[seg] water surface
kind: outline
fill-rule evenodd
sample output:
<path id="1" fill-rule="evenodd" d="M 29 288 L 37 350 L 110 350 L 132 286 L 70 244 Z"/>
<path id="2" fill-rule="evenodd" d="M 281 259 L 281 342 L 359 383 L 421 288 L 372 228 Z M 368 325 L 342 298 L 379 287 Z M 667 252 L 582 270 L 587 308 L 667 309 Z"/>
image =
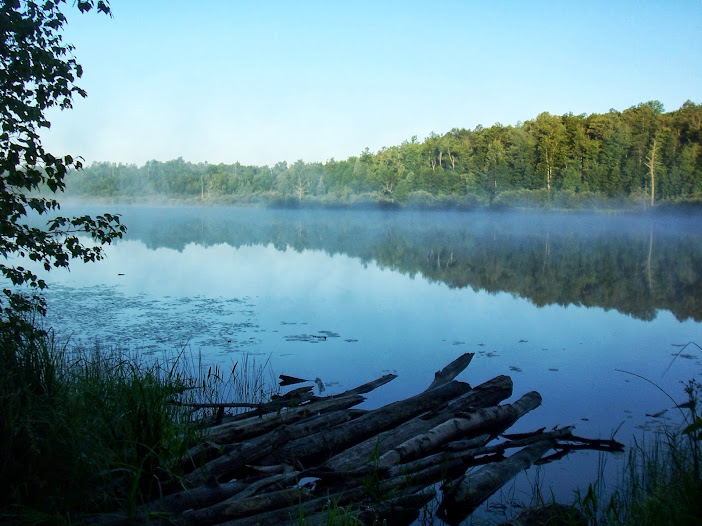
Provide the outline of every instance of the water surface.
<path id="1" fill-rule="evenodd" d="M 655 387 L 618 369 L 649 378 L 682 402 L 682 381 L 700 375 L 700 349 L 688 342 L 702 343 L 702 221 L 699 217 L 438 213 L 337 212 L 215 208 L 124 208 L 120 210 L 129 229 L 125 239 L 107 248 L 107 260 L 49 274 L 49 323 L 74 342 L 113 342 L 149 354 L 186 347 L 202 354 L 206 361 L 230 367 L 246 353 L 268 359 L 276 373 L 323 381 L 329 395 L 395 371 L 400 377 L 369 396 L 366 407 L 374 407 L 420 392 L 432 381 L 433 373 L 464 352 L 476 352 L 475 360 L 459 378 L 475 385 L 501 373 L 513 376 L 516 399 L 529 390 L 539 390 L 545 403 L 514 426 L 514 432 L 574 423 L 578 435 L 607 438 L 619 427 L 617 438 L 627 444 L 632 434 L 675 420 L 671 402 Z M 597 456 L 577 453 L 545 469 L 546 483 L 556 483 L 556 495 L 567 500 L 573 488 L 592 482 L 597 474 Z M 661 418 L 645 416 L 668 409 Z"/>

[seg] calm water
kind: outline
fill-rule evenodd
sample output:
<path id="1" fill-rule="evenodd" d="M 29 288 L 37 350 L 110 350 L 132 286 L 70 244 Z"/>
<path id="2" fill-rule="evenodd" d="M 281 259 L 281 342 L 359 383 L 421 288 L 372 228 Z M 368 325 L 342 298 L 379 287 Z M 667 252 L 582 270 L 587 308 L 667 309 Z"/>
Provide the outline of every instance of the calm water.
<path id="1" fill-rule="evenodd" d="M 512 374 L 516 398 L 531 390 L 539 390 L 545 403 L 517 424 L 514 432 L 574 423 L 578 435 L 608 438 L 621 423 L 617 438 L 627 444 L 633 434 L 676 419 L 669 400 L 650 384 L 616 369 L 644 375 L 684 402 L 681 381 L 699 376 L 702 351 L 688 341 L 702 345 L 702 218 L 492 214 L 281 211 L 215 208 L 104 208 L 87 211 L 120 210 L 129 229 L 126 239 L 107 249 L 107 260 L 49 274 L 49 324 L 59 328 L 57 336 L 77 342 L 114 342 L 148 354 L 188 347 L 209 361 L 230 367 L 246 353 L 269 359 L 274 372 L 323 381 L 329 395 L 394 371 L 400 378 L 369 395 L 368 408 L 417 393 L 429 384 L 435 372 L 463 352 L 476 352 L 475 360 L 459 378 L 474 385 L 500 374 Z M 556 496 L 568 499 L 573 488 L 595 480 L 598 456 L 578 453 L 543 469 L 541 476 L 555 485 Z M 645 416 L 665 409 L 669 411 L 659 420 Z M 85 210 L 65 209 L 66 215 Z M 612 457 L 610 466 L 623 462 Z"/>

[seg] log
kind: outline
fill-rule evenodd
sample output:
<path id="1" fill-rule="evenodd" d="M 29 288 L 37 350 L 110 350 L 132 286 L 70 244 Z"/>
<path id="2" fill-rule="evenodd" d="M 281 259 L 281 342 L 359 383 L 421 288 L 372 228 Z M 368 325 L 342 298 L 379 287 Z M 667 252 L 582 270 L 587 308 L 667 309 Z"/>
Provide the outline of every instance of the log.
<path id="1" fill-rule="evenodd" d="M 420 415 L 394 428 L 376 435 L 358 444 L 347 449 L 328 460 L 324 465 L 334 470 L 342 470 L 355 469 L 367 463 L 372 456 L 379 456 L 392 449 L 397 445 L 411 438 L 424 433 L 450 418 L 454 413 L 467 410 L 472 407 L 488 407 L 496 405 L 512 395 L 512 379 L 507 376 L 498 376 L 476 387 L 432 412 Z"/>
<path id="2" fill-rule="evenodd" d="M 267 434 L 249 441 L 234 445 L 228 453 L 208 462 L 201 468 L 195 470 L 185 476 L 183 480 L 185 487 L 190 488 L 196 487 L 210 480 L 225 482 L 233 477 L 235 473 L 243 468 L 248 464 L 255 462 L 260 456 L 268 454 L 289 440 L 285 428 L 281 428 Z"/>
<path id="3" fill-rule="evenodd" d="M 333 404 L 332 400 L 349 397 L 349 396 L 365 394 L 374 390 L 384 385 L 397 378 L 397 375 L 391 374 L 386 374 L 379 378 L 361 385 L 357 387 L 338 394 L 320 398 L 312 395 L 312 387 L 304 388 L 300 388 L 309 391 L 308 395 L 305 401 L 311 406 L 313 404 Z M 272 411 L 265 411 L 265 407 L 259 405 L 256 410 L 229 417 L 224 425 L 229 425 L 243 421 L 253 423 L 258 422 L 257 418 L 261 418 L 261 416 Z M 320 409 L 309 407 L 308 411 L 320 411 Z M 275 406 L 277 412 L 282 412 L 280 406 Z M 283 409 L 290 410 L 296 408 L 289 406 Z M 298 407 L 304 407 L 306 403 L 300 403 Z M 290 392 L 288 394 L 284 396 L 290 396 Z M 270 409 L 270 403 L 267 407 Z"/>
<path id="4" fill-rule="evenodd" d="M 466 451 L 456 452 L 453 453 L 443 452 L 432 455 L 406 463 L 393 466 L 387 469 L 386 473 L 389 478 L 399 477 L 404 474 L 409 473 L 419 472 L 435 466 L 444 466 L 448 469 L 455 469 L 456 466 L 461 466 L 464 471 L 469 460 L 477 456 L 469 453 L 483 447 L 491 439 L 490 435 L 479 435 L 463 442 L 468 445 L 473 447 L 467 447 Z"/>
<path id="5" fill-rule="evenodd" d="M 192 472 L 185 477 L 185 482 L 188 487 L 192 487 L 203 484 L 209 477 L 219 481 L 226 481 L 247 466 L 258 462 L 260 458 L 273 453 L 277 448 L 290 441 L 300 440 L 311 435 L 315 436 L 329 427 L 347 421 L 349 417 L 345 411 L 342 410 L 316 416 L 291 425 L 281 426 L 264 435 L 242 443 L 228 446 L 225 454 L 209 461 L 203 467 Z"/>
<path id="6" fill-rule="evenodd" d="M 479 434 L 500 432 L 511 426 L 517 419 L 540 405 L 542 400 L 538 392 L 533 391 L 526 394 L 515 403 L 491 408 L 480 408 L 464 413 L 433 428 L 426 433 L 408 440 L 381 456 L 378 462 L 379 466 L 387 467 L 405 462 L 435 452 L 440 446 L 458 438 L 475 436 Z"/>
<path id="7" fill-rule="evenodd" d="M 462 462 L 464 466 L 481 465 L 482 461 L 474 462 L 475 457 L 491 455 L 494 460 L 504 458 L 505 449 L 522 448 L 543 440 L 553 440 L 555 446 L 563 447 L 559 440 L 572 440 L 572 427 L 566 427 L 545 433 L 540 433 L 537 437 L 531 432 L 526 439 L 512 440 L 492 445 L 485 445 L 490 437 L 489 435 L 481 435 L 473 439 L 459 441 L 447 444 L 446 451 L 427 456 L 417 460 L 391 467 L 386 473 L 388 477 L 395 477 L 403 473 L 419 471 L 434 465 L 443 465 L 457 461 Z"/>
<path id="8" fill-rule="evenodd" d="M 308 386 L 295 389 L 283 395 L 273 395 L 269 402 L 258 404 L 251 411 L 229 416 L 227 422 L 234 422 L 247 419 L 253 416 L 261 416 L 270 413 L 276 413 L 286 408 L 295 407 L 316 398 L 313 393 L 313 386 Z"/>
<path id="9" fill-rule="evenodd" d="M 505 460 L 487 465 L 476 472 L 466 476 L 461 481 L 454 485 L 453 491 L 445 494 L 437 514 L 444 522 L 453 525 L 461 522 L 483 502 L 518 474 L 529 467 L 553 447 L 553 442 L 549 440 L 542 440 L 523 449 Z"/>
<path id="10" fill-rule="evenodd" d="M 303 379 L 295 377 L 282 374 L 278 376 L 281 381 L 280 381 L 279 385 L 282 387 L 299 383 L 309 382 L 310 380 Z"/>
<path id="11" fill-rule="evenodd" d="M 455 377 L 463 371 L 470 363 L 474 357 L 474 353 L 464 353 L 441 370 L 436 372 L 434 380 L 426 390 L 428 391 L 445 384 L 455 379 Z"/>
<path id="12" fill-rule="evenodd" d="M 284 461 L 294 459 L 304 464 L 308 462 L 323 461 L 351 446 L 376 435 L 380 432 L 394 427 L 420 414 L 438 407 L 470 390 L 469 384 L 454 381 L 429 391 L 424 392 L 404 400 L 389 404 L 366 414 L 356 419 L 309 437 L 291 441 L 275 451 L 275 453 L 261 460 L 262 464 L 278 464 Z"/>
<path id="13" fill-rule="evenodd" d="M 338 394 L 329 396 L 330 399 L 343 397 L 358 394 L 366 394 L 376 389 L 381 386 L 386 384 L 398 377 L 396 374 L 387 374 L 377 379 L 357 387 Z"/>
<path id="14" fill-rule="evenodd" d="M 279 413 L 270 413 L 266 415 L 252 417 L 248 419 L 224 424 L 210 428 L 206 439 L 214 443 L 223 444 L 246 440 L 270 432 L 282 424 L 290 424 L 316 414 L 350 408 L 363 402 L 365 398 L 359 394 L 331 399 L 327 398 L 292 408 L 285 409 Z"/>

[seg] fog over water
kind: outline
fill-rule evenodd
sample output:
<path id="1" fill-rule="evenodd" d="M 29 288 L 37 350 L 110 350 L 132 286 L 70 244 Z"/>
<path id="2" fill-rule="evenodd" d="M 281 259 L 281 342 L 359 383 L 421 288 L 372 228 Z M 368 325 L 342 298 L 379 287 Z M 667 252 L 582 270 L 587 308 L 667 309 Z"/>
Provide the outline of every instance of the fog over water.
<path id="1" fill-rule="evenodd" d="M 107 248 L 104 261 L 49 273 L 47 324 L 55 326 L 58 338 L 127 346 L 147 355 L 188 347 L 208 361 L 230 367 L 246 353 L 270 362 L 275 373 L 322 380 L 329 395 L 395 371 L 399 378 L 370 395 L 365 407 L 375 407 L 424 390 L 435 372 L 465 351 L 477 354 L 460 379 L 475 385 L 500 374 L 511 374 L 515 387 L 513 400 L 534 389 L 542 393 L 544 404 L 515 424 L 514 432 L 574 423 L 577 435 L 607 438 L 622 424 L 616 437 L 627 444 L 634 433 L 677 420 L 669 400 L 654 387 L 620 369 L 649 378 L 684 402 L 681 382 L 700 375 L 701 350 L 690 342 L 702 345 L 702 223 L 701 217 L 570 215 L 317 211 L 211 208 L 100 207 L 63 210 L 64 214 L 118 210 L 129 229 L 125 239 Z M 572 489 L 595 480 L 598 455 L 577 453 L 543 469 L 544 477 L 557 484 L 557 497 L 570 498 Z M 667 408 L 662 418 L 646 417 Z M 612 467 L 624 461 L 612 457 Z"/>

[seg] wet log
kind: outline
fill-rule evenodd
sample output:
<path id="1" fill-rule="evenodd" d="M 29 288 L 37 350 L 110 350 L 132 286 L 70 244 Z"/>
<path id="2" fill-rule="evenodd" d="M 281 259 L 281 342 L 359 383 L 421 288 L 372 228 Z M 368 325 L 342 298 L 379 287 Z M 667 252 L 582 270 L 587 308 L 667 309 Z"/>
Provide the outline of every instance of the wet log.
<path id="1" fill-rule="evenodd" d="M 351 446 L 396 426 L 420 414 L 438 407 L 470 390 L 469 384 L 454 381 L 429 391 L 424 392 L 404 400 L 389 404 L 366 414 L 354 420 L 303 439 L 293 440 L 276 450 L 274 454 L 262 459 L 261 464 L 278 464 L 286 460 L 293 459 L 303 463 L 323 461 Z"/>
<path id="2" fill-rule="evenodd" d="M 250 498 L 256 495 L 257 491 L 265 491 L 267 488 L 274 487 L 274 491 L 278 490 L 278 485 L 285 487 L 290 485 L 291 481 L 294 481 L 296 473 L 288 473 L 284 474 L 279 474 L 253 482 L 247 483 L 237 482 L 244 485 L 244 489 L 226 498 L 213 502 L 211 501 L 206 505 L 189 508 L 180 516 L 171 521 L 172 524 L 181 526 L 192 525 L 202 526 L 221 523 L 228 520 L 227 510 L 236 502 Z M 199 491 L 205 488 L 198 488 Z"/>
<path id="3" fill-rule="evenodd" d="M 298 404 L 282 404 L 280 398 L 275 402 L 257 405 L 255 410 L 246 412 L 238 415 L 225 417 L 226 422 L 221 425 L 230 425 L 242 422 L 248 422 L 254 424 L 258 422 L 257 418 L 261 418 L 267 414 L 274 413 L 278 414 L 287 411 L 308 405 L 310 406 L 308 411 L 321 411 L 315 406 L 313 409 L 312 404 L 333 404 L 332 400 L 349 397 L 349 396 L 365 394 L 384 385 L 397 378 L 397 375 L 391 374 L 386 374 L 379 378 L 338 394 L 324 397 L 317 397 L 312 394 L 312 387 L 298 388 L 308 393 L 303 400 L 298 398 Z M 299 391 L 295 390 L 283 396 L 290 400 L 291 394 Z"/>
<path id="4" fill-rule="evenodd" d="M 449 419 L 457 412 L 466 411 L 472 407 L 490 407 L 498 404 L 512 395 L 513 384 L 510 377 L 501 375 L 477 386 L 465 394 L 458 397 L 439 408 L 431 412 L 420 415 L 394 428 L 376 435 L 336 455 L 324 463 L 326 467 L 336 470 L 342 470 L 355 469 L 367 463 L 372 456 L 378 456 L 383 454 L 409 439 L 426 432 Z"/>
<path id="5" fill-rule="evenodd" d="M 526 447 L 503 461 L 489 464 L 485 466 L 476 472 L 466 476 L 459 482 L 453 486 L 454 490 L 444 496 L 437 515 L 445 522 L 452 525 L 460 523 L 483 502 L 518 474 L 529 467 L 553 447 L 553 440 L 543 440 Z"/>
<path id="6" fill-rule="evenodd" d="M 490 456 L 489 461 L 504 459 L 504 452 L 508 449 L 522 448 L 540 441 L 553 440 L 554 447 L 576 447 L 563 444 L 559 441 L 564 440 L 568 441 L 573 440 L 572 427 L 565 427 L 549 432 L 536 434 L 530 433 L 528 437 L 520 440 L 510 440 L 497 444 L 485 445 L 491 435 L 481 435 L 473 439 L 449 443 L 443 452 L 427 456 L 417 460 L 393 466 L 387 470 L 386 476 L 391 477 L 398 476 L 403 473 L 420 471 L 434 465 L 448 465 L 457 462 L 466 467 L 485 464 L 483 460 L 474 461 L 478 457 Z"/>
<path id="7" fill-rule="evenodd" d="M 447 471 L 456 470 L 460 473 L 464 472 L 466 468 L 477 455 L 470 452 L 481 449 L 490 440 L 491 436 L 487 435 L 479 435 L 469 440 L 465 440 L 465 444 L 472 444 L 472 447 L 468 447 L 465 451 L 451 453 L 443 452 L 405 463 L 396 465 L 389 467 L 385 473 L 388 478 L 398 477 L 407 473 L 417 473 L 435 466 L 443 466 Z"/>
<path id="8" fill-rule="evenodd" d="M 538 392 L 533 391 L 526 394 L 513 404 L 477 409 L 463 413 L 459 417 L 453 418 L 433 428 L 426 433 L 410 439 L 384 454 L 380 457 L 378 464 L 385 467 L 398 464 L 433 453 L 444 444 L 459 438 L 474 436 L 480 434 L 501 432 L 508 428 L 522 416 L 540 405 L 542 400 Z"/>
<path id="9" fill-rule="evenodd" d="M 461 373 L 470 363 L 474 357 L 474 353 L 464 353 L 441 370 L 435 373 L 435 377 L 433 381 L 426 390 L 428 391 L 445 384 L 455 379 L 457 375 Z"/>
<path id="10" fill-rule="evenodd" d="M 216 409 L 223 410 L 229 408 L 244 408 L 255 409 L 254 413 L 261 414 L 273 411 L 279 411 L 282 407 L 299 404 L 310 399 L 314 396 L 312 392 L 313 386 L 307 386 L 296 389 L 284 395 L 273 395 L 270 402 L 262 403 L 232 402 L 205 403 L 185 402 L 173 400 L 169 400 L 167 404 L 196 409 Z M 241 418 L 243 415 L 235 415 L 230 417 L 230 420 Z M 217 420 L 218 424 L 222 417 L 219 415 Z"/>
<path id="11" fill-rule="evenodd" d="M 354 394 L 331 399 L 324 399 L 284 410 L 278 413 L 271 413 L 261 416 L 255 416 L 245 420 L 223 424 L 210 428 L 207 433 L 207 440 L 221 444 L 231 443 L 245 440 L 262 435 L 273 430 L 283 424 L 291 424 L 311 416 L 332 411 L 347 409 L 363 402 L 365 398 L 359 394 Z"/>
<path id="12" fill-rule="evenodd" d="M 309 382 L 310 380 L 300 378 L 282 374 L 278 376 L 280 380 L 279 385 L 282 387 L 299 383 Z"/>
<path id="13" fill-rule="evenodd" d="M 293 390 L 283 395 L 273 395 L 269 402 L 258 404 L 250 411 L 235 415 L 231 415 L 226 418 L 227 422 L 234 422 L 247 419 L 253 416 L 261 416 L 270 413 L 276 413 L 286 408 L 294 407 L 310 401 L 316 398 L 313 393 L 313 386 L 305 386 Z"/>
<path id="14" fill-rule="evenodd" d="M 311 410 L 318 409 L 320 414 L 311 417 L 309 411 L 300 408 L 282 413 L 265 415 L 261 418 L 255 417 L 256 422 L 244 421 L 237 423 L 224 424 L 215 428 L 206 441 L 191 448 L 186 454 L 182 463 L 183 471 L 187 473 L 219 457 L 228 455 L 235 451 L 239 446 L 230 443 L 248 440 L 273 431 L 283 425 L 289 425 L 303 422 L 319 428 L 332 426 L 349 420 L 353 417 L 346 409 L 363 401 L 363 397 L 359 394 L 335 400 L 324 400 L 309 406 Z M 293 438 L 298 438 L 313 431 L 297 435 Z M 305 429 L 304 425 L 298 429 Z M 261 426 L 256 426 L 257 421 Z M 294 430 L 291 435 L 296 435 Z M 337 409 L 328 413 L 331 409 Z"/>
<path id="15" fill-rule="evenodd" d="M 370 382 L 368 382 L 357 387 L 335 395 L 328 396 L 327 398 L 331 399 L 358 394 L 366 394 L 374 390 L 383 385 L 384 385 L 397 378 L 397 374 L 387 374 L 377 379 Z"/>
<path id="16" fill-rule="evenodd" d="M 271 454 L 278 448 L 291 441 L 302 439 L 310 436 L 315 437 L 330 427 L 348 421 L 349 417 L 345 411 L 337 411 L 332 413 L 323 414 L 289 425 L 279 426 L 272 431 L 264 435 L 242 443 L 227 446 L 224 454 L 207 462 L 203 468 L 195 470 L 187 475 L 184 480 L 188 487 L 193 487 L 201 484 L 210 478 L 222 482 L 228 480 L 245 467 L 258 462 L 260 458 Z"/>

